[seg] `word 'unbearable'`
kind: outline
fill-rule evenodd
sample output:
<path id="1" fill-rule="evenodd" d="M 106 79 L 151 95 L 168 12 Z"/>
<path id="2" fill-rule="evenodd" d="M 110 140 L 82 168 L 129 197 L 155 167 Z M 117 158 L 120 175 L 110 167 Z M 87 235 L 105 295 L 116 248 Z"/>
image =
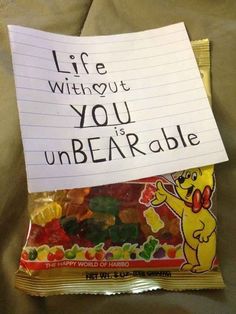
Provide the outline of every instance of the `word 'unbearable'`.
<path id="1" fill-rule="evenodd" d="M 200 141 L 195 133 L 191 133 L 184 135 L 179 124 L 176 127 L 176 135 L 169 136 L 164 128 L 161 129 L 162 138 L 153 140 L 148 142 L 144 145 L 140 143 L 138 135 L 134 133 L 128 133 L 122 136 L 125 138 L 126 145 L 119 146 L 117 138 L 111 136 L 107 138 L 107 143 L 106 147 L 101 147 L 101 142 L 104 142 L 104 138 L 95 137 L 84 139 L 71 139 L 72 152 L 65 151 L 49 152 L 45 151 L 44 154 L 46 161 L 48 165 L 61 164 L 82 164 L 88 162 L 96 163 L 114 160 L 115 159 L 121 159 L 154 153 L 159 153 L 168 150 L 174 150 L 180 148 L 186 148 L 186 147 L 199 145 Z"/>

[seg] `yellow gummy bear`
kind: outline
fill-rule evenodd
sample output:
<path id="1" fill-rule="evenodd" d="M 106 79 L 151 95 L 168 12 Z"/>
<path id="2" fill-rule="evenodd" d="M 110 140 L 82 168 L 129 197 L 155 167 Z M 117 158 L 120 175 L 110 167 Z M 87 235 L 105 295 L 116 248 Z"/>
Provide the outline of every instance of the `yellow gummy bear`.
<path id="1" fill-rule="evenodd" d="M 151 227 L 152 232 L 156 233 L 157 232 L 162 228 L 164 227 L 164 223 L 161 219 L 159 215 L 155 210 L 153 207 L 150 207 L 143 212 L 144 216 L 146 219 L 147 224 Z"/>
<path id="2" fill-rule="evenodd" d="M 52 202 L 45 205 L 39 207 L 35 209 L 31 215 L 31 219 L 32 223 L 37 224 L 43 226 L 47 223 L 54 219 L 59 218 L 61 217 L 62 213 L 62 208 L 59 204 L 55 202 Z"/>

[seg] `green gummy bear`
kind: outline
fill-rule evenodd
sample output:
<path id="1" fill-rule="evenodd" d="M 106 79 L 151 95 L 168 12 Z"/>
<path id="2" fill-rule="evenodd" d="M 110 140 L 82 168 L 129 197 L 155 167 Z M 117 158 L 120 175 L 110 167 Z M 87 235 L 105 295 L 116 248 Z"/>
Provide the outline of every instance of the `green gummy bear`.
<path id="1" fill-rule="evenodd" d="M 151 243 L 145 243 L 144 246 L 144 250 L 149 253 L 152 253 L 154 248 L 153 247 Z"/>
<path id="2" fill-rule="evenodd" d="M 60 221 L 61 225 L 65 232 L 69 235 L 76 235 L 79 231 L 79 225 L 77 221 L 76 217 L 62 217 Z"/>
<path id="3" fill-rule="evenodd" d="M 97 212 L 109 214 L 115 216 L 117 216 L 119 213 L 119 201 L 110 196 L 98 196 L 91 198 L 89 202 L 89 207 L 92 211 Z"/>
<path id="4" fill-rule="evenodd" d="M 153 249 L 155 248 L 158 241 L 156 239 L 152 238 L 150 240 L 150 244 L 152 245 Z"/>
<path id="5" fill-rule="evenodd" d="M 124 242 L 128 241 L 135 240 L 138 238 L 139 232 L 138 225 L 136 224 L 117 224 L 119 225 L 114 225 L 109 228 L 109 232 L 111 240 L 115 243 L 120 242 Z"/>
<path id="6" fill-rule="evenodd" d="M 143 251 L 139 253 L 139 256 L 145 259 L 145 260 L 149 260 L 151 256 L 152 255 L 147 252 Z"/>

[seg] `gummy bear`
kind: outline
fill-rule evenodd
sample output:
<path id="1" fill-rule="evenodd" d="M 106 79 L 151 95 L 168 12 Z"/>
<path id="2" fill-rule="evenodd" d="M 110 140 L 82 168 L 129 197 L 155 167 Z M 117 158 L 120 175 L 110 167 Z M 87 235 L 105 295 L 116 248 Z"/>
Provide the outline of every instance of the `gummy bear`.
<path id="1" fill-rule="evenodd" d="M 156 188 L 153 184 L 146 184 L 145 187 L 141 193 L 141 196 L 139 200 L 140 202 L 141 203 L 146 205 L 149 204 L 154 197 L 155 196 Z"/>
<path id="2" fill-rule="evenodd" d="M 50 202 L 45 205 L 38 207 L 31 213 L 31 219 L 32 223 L 37 224 L 43 226 L 47 223 L 56 218 L 60 218 L 62 214 L 62 209 L 60 205 L 56 202 Z"/>
<path id="3" fill-rule="evenodd" d="M 158 236 L 160 239 L 161 244 L 166 243 L 173 245 L 176 245 L 182 242 L 182 236 L 180 230 L 180 223 L 178 218 L 177 217 L 171 218 L 171 219 L 165 215 L 162 217 L 162 221 L 163 219 L 165 225 L 163 229 L 162 229 L 158 232 Z"/>
<path id="4" fill-rule="evenodd" d="M 146 260 L 150 260 L 151 257 L 154 252 L 155 251 L 158 244 L 158 240 L 153 237 L 149 237 L 147 241 L 143 244 L 143 248 L 141 252 L 140 251 L 139 256 Z"/>
<path id="5" fill-rule="evenodd" d="M 118 243 L 123 242 L 121 243 L 128 242 L 136 241 L 139 235 L 139 229 L 137 224 L 122 224 L 122 223 L 110 227 L 108 230 L 109 231 L 109 235 L 113 243 Z"/>
<path id="6" fill-rule="evenodd" d="M 136 223 L 140 222 L 140 219 L 138 211 L 136 208 L 128 208 L 121 210 L 119 213 L 119 217 L 122 222 L 127 224 L 130 223 Z"/>
<path id="7" fill-rule="evenodd" d="M 67 198 L 74 203 L 79 204 L 83 204 L 84 201 L 86 196 L 90 193 L 90 188 L 74 188 L 76 189 L 71 189 L 67 194 Z"/>
<path id="8" fill-rule="evenodd" d="M 119 212 L 119 201 L 116 199 L 110 196 L 104 196 L 100 195 L 102 196 L 97 196 L 90 199 L 89 203 L 89 207 L 93 212 L 97 212 L 109 214 L 115 216 L 117 216 Z"/>
<path id="9" fill-rule="evenodd" d="M 146 219 L 147 224 L 152 228 L 150 229 L 154 232 L 157 232 L 164 227 L 164 224 L 157 212 L 156 212 L 154 208 L 150 207 L 144 211 L 143 214 Z"/>

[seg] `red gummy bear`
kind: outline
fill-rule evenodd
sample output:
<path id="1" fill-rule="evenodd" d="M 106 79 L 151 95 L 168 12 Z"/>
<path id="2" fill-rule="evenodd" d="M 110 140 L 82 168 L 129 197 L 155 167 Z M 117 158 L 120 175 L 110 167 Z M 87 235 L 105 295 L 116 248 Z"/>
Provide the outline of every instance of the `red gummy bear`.
<path id="1" fill-rule="evenodd" d="M 143 204 L 149 204 L 152 199 L 153 199 L 155 195 L 156 187 L 152 184 L 146 184 L 145 187 L 141 193 L 141 198 L 140 196 L 139 202 Z"/>
<path id="2" fill-rule="evenodd" d="M 30 246 L 39 246 L 45 244 L 49 246 L 60 245 L 64 246 L 66 248 L 71 246 L 71 241 L 70 237 L 66 234 L 63 228 L 61 227 L 60 222 L 58 219 L 54 219 L 46 224 L 44 227 L 34 224 L 31 225 L 30 233 L 29 236 L 27 244 Z"/>

